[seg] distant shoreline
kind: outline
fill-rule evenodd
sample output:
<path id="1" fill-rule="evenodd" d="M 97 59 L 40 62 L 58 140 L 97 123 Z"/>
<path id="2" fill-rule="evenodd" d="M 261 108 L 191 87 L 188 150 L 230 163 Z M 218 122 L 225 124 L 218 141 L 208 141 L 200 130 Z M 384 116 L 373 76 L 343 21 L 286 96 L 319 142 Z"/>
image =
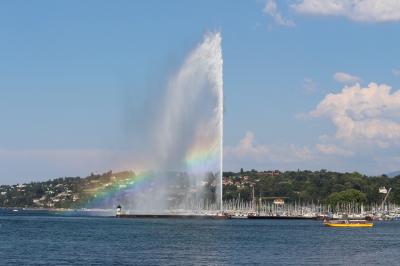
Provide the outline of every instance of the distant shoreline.
<path id="1" fill-rule="evenodd" d="M 0 207 L 0 210 L 16 210 L 35 211 L 49 211 L 53 212 L 60 211 L 69 211 L 74 212 L 72 211 L 89 212 L 106 212 L 113 211 L 110 209 L 89 209 L 81 208 L 77 209 L 71 208 L 44 208 L 26 207 Z"/>

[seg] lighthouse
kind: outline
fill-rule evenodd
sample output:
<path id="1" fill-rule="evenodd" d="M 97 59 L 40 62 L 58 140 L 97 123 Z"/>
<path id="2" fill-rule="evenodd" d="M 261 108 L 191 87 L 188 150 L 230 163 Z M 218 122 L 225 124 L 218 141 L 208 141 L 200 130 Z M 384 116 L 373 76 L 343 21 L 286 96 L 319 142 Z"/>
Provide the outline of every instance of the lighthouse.
<path id="1" fill-rule="evenodd" d="M 116 213 L 116 217 L 119 217 L 121 214 L 122 207 L 119 205 L 117 207 Z"/>

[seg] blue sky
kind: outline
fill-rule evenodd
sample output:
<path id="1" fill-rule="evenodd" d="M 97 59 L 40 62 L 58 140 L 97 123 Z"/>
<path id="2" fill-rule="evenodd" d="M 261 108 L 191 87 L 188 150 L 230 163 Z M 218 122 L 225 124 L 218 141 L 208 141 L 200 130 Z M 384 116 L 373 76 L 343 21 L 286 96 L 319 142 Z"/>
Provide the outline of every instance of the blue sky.
<path id="1" fill-rule="evenodd" d="M 0 3 L 0 183 L 16 183 L 62 176 L 85 175 L 92 172 L 123 168 L 136 158 L 135 152 L 144 133 L 140 128 L 145 126 L 154 115 L 150 103 L 157 102 L 166 81 L 179 66 L 190 50 L 201 41 L 205 31 L 221 31 L 224 62 L 225 123 L 225 170 L 237 170 L 241 167 L 261 169 L 327 169 L 341 171 L 358 171 L 368 174 L 379 174 L 398 170 L 400 163 L 400 95 L 397 91 L 400 87 L 400 2 L 392 0 L 344 0 L 256 1 L 71 1 L 9 1 Z"/>

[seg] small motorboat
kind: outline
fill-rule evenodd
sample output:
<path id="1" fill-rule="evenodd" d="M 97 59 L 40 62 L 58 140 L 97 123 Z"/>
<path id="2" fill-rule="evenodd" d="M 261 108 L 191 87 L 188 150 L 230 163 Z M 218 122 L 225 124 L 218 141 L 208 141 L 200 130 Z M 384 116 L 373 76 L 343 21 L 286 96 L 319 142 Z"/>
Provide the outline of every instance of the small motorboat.
<path id="1" fill-rule="evenodd" d="M 330 220 L 326 219 L 325 221 L 324 219 L 324 225 L 330 227 L 373 227 L 374 224 L 372 222 L 365 220 L 347 220 L 349 219 L 343 220 Z"/>

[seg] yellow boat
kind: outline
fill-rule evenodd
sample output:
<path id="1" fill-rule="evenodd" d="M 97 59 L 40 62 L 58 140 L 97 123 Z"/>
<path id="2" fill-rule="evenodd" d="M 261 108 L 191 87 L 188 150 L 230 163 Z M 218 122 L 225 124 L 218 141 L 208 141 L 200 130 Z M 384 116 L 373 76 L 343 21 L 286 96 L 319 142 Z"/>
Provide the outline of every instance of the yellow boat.
<path id="1" fill-rule="evenodd" d="M 373 223 L 366 220 L 326 220 L 325 222 L 324 220 L 324 225 L 330 227 L 373 227 L 374 224 Z"/>

